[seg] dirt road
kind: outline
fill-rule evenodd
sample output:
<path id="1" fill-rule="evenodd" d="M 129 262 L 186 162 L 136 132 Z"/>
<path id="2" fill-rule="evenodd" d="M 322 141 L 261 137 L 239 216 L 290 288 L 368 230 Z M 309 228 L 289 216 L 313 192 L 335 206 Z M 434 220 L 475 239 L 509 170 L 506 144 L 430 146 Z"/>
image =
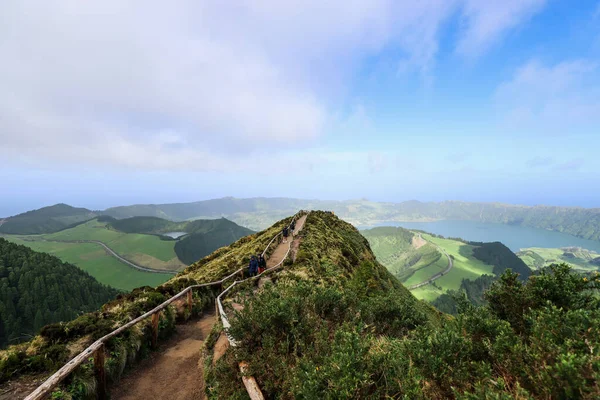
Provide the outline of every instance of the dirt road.
<path id="1" fill-rule="evenodd" d="M 445 270 L 434 275 L 425 281 L 418 283 L 407 288 L 410 290 L 415 289 L 424 286 L 428 285 L 437 279 L 448 273 L 453 267 L 453 261 L 451 257 L 447 253 L 447 252 L 440 247 L 435 245 L 439 251 L 447 257 L 448 261 L 448 266 Z M 419 239 L 425 241 L 419 233 Z"/>
<path id="2" fill-rule="evenodd" d="M 121 380 L 111 392 L 111 399 L 116 400 L 152 400 L 156 399 L 181 400 L 196 400 L 205 399 L 204 386 L 203 364 L 201 358 L 201 350 L 205 339 L 209 334 L 216 320 L 215 314 L 208 314 L 198 320 L 177 326 L 177 333 L 161 346 L 160 350 L 139 365 L 127 376 Z M 292 237 L 285 243 L 280 243 L 274 251 L 268 261 L 268 267 L 274 266 L 283 260 L 292 244 Z M 215 352 L 216 357 L 222 356 L 228 345 L 227 340 L 223 334 L 217 344 Z M 297 221 L 294 234 L 298 233 L 302 228 L 306 219 L 306 214 Z"/>
<path id="3" fill-rule="evenodd" d="M 201 350 L 205 339 L 209 334 L 216 319 L 215 314 L 206 314 L 201 319 L 177 326 L 177 333 L 161 346 L 160 350 L 152 355 L 133 370 L 133 372 L 120 381 L 112 391 L 111 398 L 115 400 L 151 400 L 155 399 L 184 400 L 194 400 L 205 399 L 204 386 L 203 365 L 201 361 Z"/>

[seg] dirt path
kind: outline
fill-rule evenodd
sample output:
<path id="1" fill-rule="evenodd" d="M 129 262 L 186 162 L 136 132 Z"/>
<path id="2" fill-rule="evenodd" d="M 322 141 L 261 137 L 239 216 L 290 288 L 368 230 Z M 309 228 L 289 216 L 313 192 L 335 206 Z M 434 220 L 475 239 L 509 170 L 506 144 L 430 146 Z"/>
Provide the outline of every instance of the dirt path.
<path id="1" fill-rule="evenodd" d="M 133 370 L 133 372 L 121 380 L 112 391 L 111 396 L 112 400 L 150 400 L 154 399 L 185 400 L 194 400 L 205 399 L 204 388 L 203 365 L 201 358 L 201 351 L 204 340 L 209 334 L 215 322 L 215 314 L 205 314 L 202 318 L 185 324 L 177 326 L 177 333 L 161 346 L 160 350 L 152 355 Z"/>
<path id="2" fill-rule="evenodd" d="M 413 236 L 412 241 L 412 246 L 416 249 L 418 249 L 428 243 L 422 238 L 421 234 L 416 235 L 418 236 Z"/>
<path id="3" fill-rule="evenodd" d="M 204 340 L 209 334 L 216 320 L 215 314 L 209 314 L 198 320 L 177 326 L 177 333 L 160 347 L 158 352 L 154 353 L 134 369 L 132 373 L 120 381 L 112 391 L 111 396 L 112 400 L 151 400 L 155 399 L 184 400 L 195 400 L 206 399 L 204 387 L 203 364 L 201 358 L 201 351 Z M 294 242 L 290 236 L 286 243 L 280 243 L 267 261 L 267 268 L 277 265 L 286 255 Z M 217 342 L 214 354 L 215 361 L 224 354 L 229 345 L 226 336 L 222 334 Z M 306 214 L 297 221 L 294 236 L 302 229 L 306 220 Z M 234 308 L 241 309 L 241 305 L 233 303 Z"/>
<path id="4" fill-rule="evenodd" d="M 267 262 L 267 269 L 276 266 L 286 255 L 293 241 L 293 236 L 289 236 L 286 242 L 281 242 L 276 248 L 268 259 Z M 296 226 L 294 231 L 294 235 L 297 235 L 303 227 L 306 220 L 306 214 L 296 221 Z"/>

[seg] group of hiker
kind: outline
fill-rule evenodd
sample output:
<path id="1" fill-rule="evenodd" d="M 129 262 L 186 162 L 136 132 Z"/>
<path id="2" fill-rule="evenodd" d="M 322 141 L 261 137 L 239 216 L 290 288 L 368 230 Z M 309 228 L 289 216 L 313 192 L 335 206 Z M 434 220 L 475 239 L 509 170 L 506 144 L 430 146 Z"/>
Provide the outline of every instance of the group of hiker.
<path id="1" fill-rule="evenodd" d="M 249 267 L 249 275 L 251 276 L 255 276 L 265 271 L 267 266 L 266 261 L 266 260 L 262 254 L 257 256 L 253 255 L 250 260 Z"/>
<path id="2" fill-rule="evenodd" d="M 290 235 L 291 233 L 292 237 L 295 230 L 295 226 L 296 222 L 294 219 L 289 226 L 285 226 L 282 231 L 283 241 L 283 243 L 287 243 L 287 239 Z"/>
<path id="3" fill-rule="evenodd" d="M 262 273 L 266 270 L 267 266 L 266 260 L 262 254 L 257 256 L 253 255 L 251 256 L 248 268 L 250 277 L 258 275 Z M 294 234 L 296 221 L 294 219 L 289 226 L 285 226 L 282 231 L 283 243 L 287 243 L 287 237 Z"/>

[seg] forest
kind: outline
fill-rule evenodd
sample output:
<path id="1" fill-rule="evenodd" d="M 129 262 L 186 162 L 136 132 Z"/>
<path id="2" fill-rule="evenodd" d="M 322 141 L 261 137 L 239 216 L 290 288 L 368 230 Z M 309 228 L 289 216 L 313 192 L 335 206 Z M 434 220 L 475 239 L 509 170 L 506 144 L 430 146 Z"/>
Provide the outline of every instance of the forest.
<path id="1" fill-rule="evenodd" d="M 66 263 L 55 257 L 45 253 L 36 252 L 25 246 L 17 245 L 0 238 L 0 347 L 28 340 L 47 324 L 59 321 L 69 321 L 82 313 L 94 310 L 117 295 L 118 291 L 103 285 L 76 266 Z"/>

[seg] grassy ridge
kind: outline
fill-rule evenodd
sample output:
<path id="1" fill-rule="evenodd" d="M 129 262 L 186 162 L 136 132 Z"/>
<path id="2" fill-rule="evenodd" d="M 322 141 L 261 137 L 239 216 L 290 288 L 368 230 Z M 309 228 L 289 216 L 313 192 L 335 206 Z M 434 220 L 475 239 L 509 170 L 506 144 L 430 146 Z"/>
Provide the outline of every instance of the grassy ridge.
<path id="1" fill-rule="evenodd" d="M 253 294 L 251 290 L 242 310 L 234 318 L 229 332 L 239 345 L 230 349 L 215 364 L 209 356 L 205 363 L 208 392 L 216 398 L 247 398 L 238 367 L 240 359 L 249 363 L 248 374 L 254 376 L 266 398 L 336 399 L 341 398 L 378 399 L 388 398 L 429 399 L 595 399 L 600 396 L 600 373 L 596 367 L 599 361 L 600 313 L 596 293 L 600 283 L 598 276 L 589 279 L 571 272 L 567 266 L 557 266 L 523 283 L 512 273 L 506 272 L 486 295 L 489 306 L 480 308 L 464 305 L 462 313 L 453 319 L 438 318 L 423 303 L 419 302 L 376 262 L 366 243 L 350 229 L 339 224 L 330 216 L 315 212 L 307 219 L 305 240 L 301 243 L 297 261 L 277 276 L 275 285 L 267 285 Z M 479 266 L 463 264 L 465 270 L 473 271 Z"/>
<path id="2" fill-rule="evenodd" d="M 421 237 L 408 230 L 398 227 L 381 227 L 361 231 L 362 235 L 366 237 L 377 256 L 378 261 L 385 265 L 391 273 L 407 286 L 419 283 L 424 280 L 447 267 L 447 259 L 430 243 L 423 241 Z"/>
<path id="3" fill-rule="evenodd" d="M 435 235 L 427 234 L 423 232 L 412 232 L 403 228 L 389 227 L 381 227 L 362 231 L 363 235 L 367 238 L 377 257 L 387 268 L 407 286 L 411 286 L 425 281 L 448 268 L 448 259 L 439 249 L 447 253 L 453 259 L 453 268 L 443 276 L 435 280 L 432 284 L 415 289 L 411 292 L 418 298 L 431 302 L 447 292 L 461 289 L 464 281 L 474 281 L 482 275 L 490 275 L 497 276 L 509 268 L 522 275 L 522 279 L 527 279 L 531 273 L 530 268 L 505 246 L 498 242 L 488 243 L 466 242 L 459 239 L 448 239 Z M 415 244 L 421 245 L 417 250 Z"/>
<path id="4" fill-rule="evenodd" d="M 94 218 L 97 214 L 85 208 L 77 208 L 64 204 L 56 204 L 56 205 L 26 212 L 6 219 L 4 223 L 0 226 L 0 233 L 11 234 L 34 234 L 47 233 L 59 231 L 75 224 Z"/>

